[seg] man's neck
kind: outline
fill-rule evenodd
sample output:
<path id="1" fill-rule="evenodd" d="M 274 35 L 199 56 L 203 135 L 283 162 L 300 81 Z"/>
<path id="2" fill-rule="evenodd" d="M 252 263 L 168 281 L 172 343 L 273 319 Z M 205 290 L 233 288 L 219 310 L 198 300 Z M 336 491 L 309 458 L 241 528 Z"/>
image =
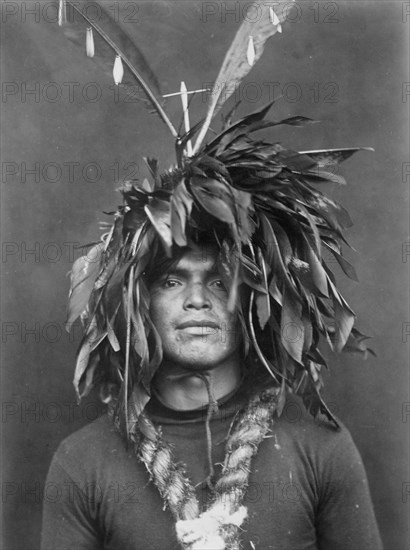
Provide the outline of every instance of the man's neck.
<path id="1" fill-rule="evenodd" d="M 162 402 L 167 406 L 173 409 L 180 410 L 193 410 L 207 405 L 210 401 L 209 388 L 212 395 L 213 399 L 218 400 L 233 392 L 240 385 L 241 379 L 241 372 L 240 363 L 236 358 L 227 363 L 209 370 L 203 370 L 193 371 L 164 361 L 161 366 L 156 376 L 154 386 Z"/>

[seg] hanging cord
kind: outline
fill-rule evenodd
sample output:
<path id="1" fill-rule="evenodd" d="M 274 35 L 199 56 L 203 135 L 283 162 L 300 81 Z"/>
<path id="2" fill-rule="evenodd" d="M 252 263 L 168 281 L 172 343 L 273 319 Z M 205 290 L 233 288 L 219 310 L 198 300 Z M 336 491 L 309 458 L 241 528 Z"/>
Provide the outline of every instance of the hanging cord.
<path id="1" fill-rule="evenodd" d="M 213 393 L 211 383 L 208 377 L 201 373 L 196 373 L 196 375 L 204 381 L 207 390 L 208 396 L 208 406 L 206 419 L 205 426 L 207 442 L 208 474 L 206 481 L 207 485 L 211 492 L 214 492 L 215 488 L 215 473 L 213 463 L 213 458 L 212 435 L 210 426 L 210 422 L 214 414 L 218 413 L 218 404 Z"/>

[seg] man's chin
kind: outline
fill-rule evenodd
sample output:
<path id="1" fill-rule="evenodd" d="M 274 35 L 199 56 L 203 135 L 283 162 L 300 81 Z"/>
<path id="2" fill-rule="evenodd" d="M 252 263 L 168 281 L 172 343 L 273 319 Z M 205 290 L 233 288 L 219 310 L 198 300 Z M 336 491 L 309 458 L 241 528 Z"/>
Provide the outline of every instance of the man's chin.
<path id="1" fill-rule="evenodd" d="M 184 341 L 180 340 L 171 344 L 165 343 L 163 349 L 164 359 L 187 370 L 196 371 L 200 371 L 211 370 L 229 362 L 236 353 L 238 346 L 226 345 L 221 345 L 221 341 L 203 341 L 199 339 L 191 339 Z"/>
<path id="2" fill-rule="evenodd" d="M 184 370 L 195 372 L 199 372 L 209 370 L 216 368 L 224 363 L 229 359 L 229 355 L 213 353 L 210 353 L 209 346 L 207 350 L 199 350 L 195 351 L 191 349 L 185 353 L 181 350 L 177 353 L 167 354 L 164 349 L 164 359 L 178 366 Z"/>

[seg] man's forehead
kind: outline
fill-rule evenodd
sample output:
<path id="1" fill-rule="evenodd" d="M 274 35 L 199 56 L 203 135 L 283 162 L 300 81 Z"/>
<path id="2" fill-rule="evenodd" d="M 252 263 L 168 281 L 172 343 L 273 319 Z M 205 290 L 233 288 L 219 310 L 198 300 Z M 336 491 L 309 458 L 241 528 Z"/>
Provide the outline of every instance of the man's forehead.
<path id="1" fill-rule="evenodd" d="M 217 271 L 217 264 L 218 250 L 216 246 L 210 245 L 199 245 L 188 248 L 176 263 L 174 267 L 180 270 L 198 269 L 206 271 Z"/>

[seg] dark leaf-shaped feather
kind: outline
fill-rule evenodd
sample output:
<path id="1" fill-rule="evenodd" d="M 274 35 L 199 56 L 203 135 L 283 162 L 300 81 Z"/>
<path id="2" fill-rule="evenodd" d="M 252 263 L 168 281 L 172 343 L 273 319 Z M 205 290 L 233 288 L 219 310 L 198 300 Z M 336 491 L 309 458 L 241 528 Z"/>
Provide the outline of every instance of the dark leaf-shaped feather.
<path id="1" fill-rule="evenodd" d="M 193 137 L 198 131 L 204 120 L 202 119 L 196 123 L 190 130 L 181 136 L 178 137 L 175 144 L 176 150 L 176 155 L 177 163 L 179 167 L 183 164 L 183 159 L 185 151 L 187 144 Z"/>
<path id="2" fill-rule="evenodd" d="M 315 160 L 320 168 L 328 166 L 330 164 L 334 164 L 339 163 L 349 158 L 356 152 L 362 150 L 371 151 L 375 150 L 371 147 L 361 147 L 357 148 L 353 148 L 331 149 L 320 150 L 304 151 L 300 153 L 308 156 Z"/>
<path id="3" fill-rule="evenodd" d="M 263 283 L 265 290 L 265 294 L 257 293 L 255 301 L 256 305 L 259 324 L 262 330 L 263 330 L 271 315 L 270 300 L 269 290 L 268 283 L 268 267 L 265 262 L 263 255 L 260 249 L 258 247 L 257 251 L 258 255 L 258 262 L 261 267 L 261 269 L 263 276 Z"/>
<path id="4" fill-rule="evenodd" d="M 289 292 L 285 291 L 281 316 L 281 341 L 284 347 L 292 358 L 299 363 L 302 364 L 302 356 L 304 341 L 304 325 L 302 321 L 302 307 L 300 303 L 293 299 L 292 295 Z"/>
<path id="5" fill-rule="evenodd" d="M 316 215 L 320 215 L 328 222 L 331 227 L 340 231 L 344 228 L 350 228 L 353 224 L 349 214 L 345 208 L 328 197 L 320 193 L 314 192 L 313 197 L 309 202 L 309 204 L 313 209 L 313 213 L 316 209 Z"/>
<path id="6" fill-rule="evenodd" d="M 178 205 L 178 201 L 172 200 L 171 205 L 171 228 L 172 238 L 178 246 L 187 246 L 187 237 L 185 232 L 187 217 L 186 212 L 183 206 Z"/>
<path id="7" fill-rule="evenodd" d="M 313 281 L 316 287 L 324 297 L 329 297 L 328 288 L 328 277 L 322 265 L 321 261 L 307 242 L 306 251 L 308 260 Z"/>
<path id="8" fill-rule="evenodd" d="M 132 392 L 129 398 L 128 405 L 128 410 L 129 428 L 131 431 L 131 433 L 135 433 L 136 428 L 140 426 L 141 415 L 145 407 L 149 401 L 151 396 L 147 391 L 145 387 L 140 383 L 134 384 Z M 152 429 L 152 424 L 150 424 L 150 436 L 153 437 L 155 433 Z"/>
<path id="9" fill-rule="evenodd" d="M 316 293 L 317 291 L 316 287 L 313 281 L 311 270 L 308 263 L 297 258 L 292 257 L 292 258 L 289 264 L 290 271 L 295 275 L 299 282 L 310 292 Z"/>
<path id="10" fill-rule="evenodd" d="M 213 152 L 218 146 L 217 153 L 218 154 L 223 150 L 236 138 L 244 133 L 246 133 L 248 128 L 253 124 L 262 121 L 272 106 L 274 102 L 272 101 L 266 105 L 241 119 L 220 133 L 206 146 L 205 151 L 209 154 Z"/>
<path id="11" fill-rule="evenodd" d="M 357 329 L 353 328 L 343 349 L 344 352 L 357 353 L 362 355 L 365 360 L 369 353 L 376 357 L 375 352 L 371 349 L 367 347 L 366 342 L 369 338 L 369 337 L 359 332 Z"/>
<path id="12" fill-rule="evenodd" d="M 106 327 L 107 329 L 107 336 L 112 348 L 117 353 L 120 349 L 120 345 L 117 337 L 110 321 L 110 320 L 107 319 Z"/>
<path id="13" fill-rule="evenodd" d="M 346 275 L 354 281 L 358 282 L 358 277 L 354 266 L 343 257 L 329 241 L 327 242 L 324 241 L 324 245 L 328 248 L 336 259 L 339 264 Z"/>
<path id="14" fill-rule="evenodd" d="M 262 351 L 258 343 L 255 333 L 255 325 L 252 314 L 254 302 L 254 291 L 251 291 L 249 302 L 248 317 L 248 321 L 250 334 L 252 343 L 259 358 L 262 364 L 267 370 L 274 380 L 278 383 L 277 374 L 281 378 L 281 373 L 277 371 L 277 370 L 272 364 L 266 357 Z"/>
<path id="15" fill-rule="evenodd" d="M 160 186 L 160 180 L 158 166 L 159 164 L 157 159 L 155 158 L 148 157 L 144 157 L 144 159 L 148 167 L 152 177 L 154 181 L 154 189 L 148 189 L 150 190 L 148 191 L 152 191 Z"/>
<path id="16" fill-rule="evenodd" d="M 303 172 L 303 175 L 306 176 L 309 181 L 313 183 L 316 182 L 320 183 L 321 182 L 327 182 L 334 183 L 338 185 L 345 185 L 346 181 L 344 177 L 340 175 L 336 174 L 332 172 L 326 171 L 318 167 L 311 170 Z"/>
<path id="17" fill-rule="evenodd" d="M 89 363 L 83 376 L 78 386 L 78 390 L 77 395 L 80 399 L 87 396 L 93 387 L 94 385 L 94 374 L 99 364 L 99 359 L 98 354 L 94 354 L 90 359 Z"/>
<path id="18" fill-rule="evenodd" d="M 74 263 L 71 272 L 71 282 L 69 294 L 68 313 L 66 325 L 68 329 L 75 320 L 83 313 L 87 306 L 96 280 L 100 270 L 101 260 L 101 255 L 104 247 L 103 243 L 100 243 L 88 251 L 87 255 L 80 257 Z"/>
<path id="19" fill-rule="evenodd" d="M 299 127 L 302 127 L 308 124 L 313 124 L 317 122 L 317 121 L 301 116 L 295 116 L 278 121 L 264 120 L 260 120 L 252 122 L 248 122 L 247 127 L 243 124 L 235 128 L 235 131 L 232 136 L 232 141 L 237 139 L 243 135 L 249 136 L 253 132 L 281 125 L 287 125 Z"/>
<path id="20" fill-rule="evenodd" d="M 228 112 L 226 115 L 221 115 L 222 119 L 222 131 L 231 126 L 234 115 L 242 100 L 238 100 Z"/>
<path id="21" fill-rule="evenodd" d="M 337 326 L 337 330 L 334 343 L 336 351 L 338 352 L 342 351 L 347 341 L 353 327 L 355 317 L 351 310 L 347 308 L 340 304 L 338 300 L 334 300 L 335 319 Z"/>
<path id="22" fill-rule="evenodd" d="M 144 207 L 145 211 L 161 240 L 166 250 L 169 255 L 172 245 L 170 203 L 159 199 L 155 199 L 149 204 Z"/>
<path id="23" fill-rule="evenodd" d="M 79 349 L 77 356 L 75 371 L 73 382 L 75 390 L 79 399 L 81 398 L 79 387 L 80 381 L 88 366 L 89 365 L 90 355 L 94 349 L 96 349 L 108 333 L 99 331 L 95 320 L 90 323 Z"/>
<path id="24" fill-rule="evenodd" d="M 287 268 L 286 263 L 286 256 L 284 259 L 278 239 L 280 234 L 280 231 L 278 225 L 273 223 L 261 212 L 259 216 L 263 230 L 265 243 L 270 249 L 272 253 L 272 262 L 270 266 L 271 272 L 274 273 L 280 283 L 285 285 L 287 291 L 292 293 L 293 297 L 297 302 L 300 298 L 290 277 L 290 273 Z M 276 296 L 276 288 L 268 288 L 273 298 Z M 271 283 L 277 284 L 273 278 Z"/>
<path id="25" fill-rule="evenodd" d="M 191 189 L 192 194 L 202 207 L 210 214 L 221 221 L 230 224 L 235 224 L 234 206 L 232 198 L 227 191 L 227 186 L 216 180 L 210 179 L 196 179 L 192 182 Z M 228 199 L 230 204 L 228 204 L 227 198 Z"/>
<path id="26" fill-rule="evenodd" d="M 172 237 L 178 246 L 184 246 L 187 244 L 186 229 L 186 223 L 191 213 L 193 201 L 192 196 L 188 193 L 184 181 L 181 181 L 175 189 L 171 199 L 171 227 Z"/>
<path id="27" fill-rule="evenodd" d="M 328 277 L 328 285 L 333 298 L 334 316 L 336 325 L 333 329 L 334 333 L 332 344 L 337 352 L 342 351 L 352 330 L 354 323 L 355 315 L 347 303 L 337 290 L 333 282 Z"/>
<path id="28" fill-rule="evenodd" d="M 316 166 L 316 163 L 309 157 L 298 152 L 287 149 L 283 149 L 277 153 L 276 161 L 282 164 L 291 170 L 297 172 L 303 173 L 309 170 L 313 170 Z"/>
<path id="29" fill-rule="evenodd" d="M 229 180 L 230 176 L 229 172 L 224 163 L 217 159 L 211 156 L 205 154 L 200 156 L 197 162 L 201 169 L 206 173 L 211 171 L 217 174 L 227 180 Z M 195 165 L 195 161 L 193 161 L 192 165 Z"/>

